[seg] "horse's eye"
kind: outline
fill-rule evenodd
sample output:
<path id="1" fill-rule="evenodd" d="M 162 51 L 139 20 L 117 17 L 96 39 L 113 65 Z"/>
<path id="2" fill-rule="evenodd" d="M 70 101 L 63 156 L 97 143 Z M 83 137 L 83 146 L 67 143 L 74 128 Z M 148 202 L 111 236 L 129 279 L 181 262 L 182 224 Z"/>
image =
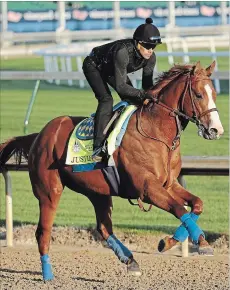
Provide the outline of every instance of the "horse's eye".
<path id="1" fill-rule="evenodd" d="M 198 99 L 202 99 L 202 95 L 199 93 L 197 93 L 196 96 Z"/>

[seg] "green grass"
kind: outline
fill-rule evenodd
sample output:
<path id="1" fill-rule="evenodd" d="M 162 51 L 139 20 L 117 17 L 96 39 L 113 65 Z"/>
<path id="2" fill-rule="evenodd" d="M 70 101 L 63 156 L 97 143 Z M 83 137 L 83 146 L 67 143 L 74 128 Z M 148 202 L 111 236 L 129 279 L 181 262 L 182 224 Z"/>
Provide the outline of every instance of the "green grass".
<path id="1" fill-rule="evenodd" d="M 61 86 L 59 87 L 42 82 L 33 110 L 29 126 L 29 133 L 40 131 L 43 126 L 51 119 L 57 116 L 68 114 L 69 115 L 88 115 L 94 111 L 97 103 L 91 91 L 86 89 L 82 90 L 73 87 Z M 213 177 L 192 176 L 186 177 L 187 187 L 191 192 L 200 197 L 204 202 L 204 212 L 198 222 L 205 231 L 220 233 L 227 233 L 229 228 L 228 215 L 229 208 L 228 203 L 228 177 Z M 0 101 L 1 111 L 0 119 L 1 123 L 0 133 L 1 131 L 0 142 L 13 136 L 23 135 L 23 123 L 25 116 L 27 107 L 35 82 L 31 81 L 1 81 L 1 97 Z M 114 198 L 113 223 L 116 229 L 126 230 L 139 233 L 143 231 L 172 233 L 177 225 L 179 224 L 178 220 L 171 215 L 161 210 L 154 207 L 150 213 L 143 213 L 136 207 L 131 206 L 126 199 Z M 227 95 L 219 95 L 217 101 L 217 105 L 223 125 L 225 129 L 225 134 L 220 140 L 214 141 L 207 141 L 197 136 L 197 127 L 191 123 L 183 134 L 181 143 L 183 155 L 218 155 L 216 156 L 228 155 L 228 143 L 229 129 L 228 118 L 229 114 L 228 107 L 229 100 Z M 83 196 L 75 193 L 65 188 L 60 203 L 55 221 L 56 225 L 70 225 L 86 227 L 95 225 L 95 217 L 93 208 L 89 201 Z M 32 192 L 27 172 L 11 172 L 13 184 L 13 206 L 14 224 L 37 223 L 38 219 L 38 203 Z M 1 193 L 1 224 L 4 224 L 5 210 L 5 206 L 4 181 L 1 175 L 0 179 Z M 115 101 L 119 101 L 117 95 L 114 93 Z M 35 65 L 28 62 L 28 68 L 33 69 L 29 65 Z M 21 62 L 17 60 L 17 66 Z M 11 65 L 11 69 L 17 69 Z"/>
<path id="2" fill-rule="evenodd" d="M 40 70 L 44 70 L 44 64 L 43 57 L 39 56 L 37 57 L 26 57 L 19 58 L 1 59 L 1 63 L 0 66 L 1 70 L 24 70 L 34 70 L 32 71 Z"/>
<path id="3" fill-rule="evenodd" d="M 198 177 L 186 177 L 187 188 L 195 194 L 201 197 L 204 202 L 204 211 L 199 221 L 203 230 L 216 233 L 228 233 L 228 186 L 226 177 Z M 123 230 L 134 232 L 142 232 L 144 231 L 173 233 L 179 222 L 175 217 L 155 207 L 148 213 L 141 212 L 138 207 L 131 206 L 126 199 L 113 198 L 114 207 L 113 214 L 113 223 L 116 228 Z M 65 188 L 58 209 L 55 221 L 55 225 L 63 225 L 83 227 L 95 226 L 95 217 L 94 210 L 88 199 Z M 38 207 L 38 200 L 33 196 L 27 172 L 12 172 L 11 175 L 13 183 L 13 209 L 14 225 L 18 225 L 30 223 L 37 223 L 39 214 Z M 4 208 L 5 198 L 3 192 L 3 179 L 1 178 L 1 219 L 1 225 L 3 222 L 5 214 Z"/>
<path id="4" fill-rule="evenodd" d="M 88 115 L 94 111 L 97 103 L 92 91 L 88 90 L 80 90 L 73 87 L 66 87 L 47 84 L 42 81 L 34 106 L 29 125 L 29 132 L 39 132 L 44 125 L 51 119 L 61 115 Z M 1 141 L 14 136 L 23 134 L 23 124 L 27 108 L 35 82 L 31 81 L 1 81 L 1 114 L 0 118 L 1 122 Z M 225 131 L 224 135 L 220 140 L 212 141 L 208 141 L 198 137 L 197 134 L 197 127 L 193 124 L 189 124 L 182 136 L 182 151 L 183 155 L 228 155 L 229 126 L 228 121 L 228 104 L 229 100 L 227 95 L 220 95 L 217 99 L 217 105 Z M 118 101 L 118 96 L 114 93 L 115 102 Z"/>

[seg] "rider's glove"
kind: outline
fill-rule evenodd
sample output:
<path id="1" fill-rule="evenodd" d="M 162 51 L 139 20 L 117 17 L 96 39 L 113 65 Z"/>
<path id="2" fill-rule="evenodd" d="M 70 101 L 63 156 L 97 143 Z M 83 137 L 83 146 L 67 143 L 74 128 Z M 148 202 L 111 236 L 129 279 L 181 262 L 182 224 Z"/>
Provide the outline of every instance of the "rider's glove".
<path id="1" fill-rule="evenodd" d="M 153 98 L 151 94 L 147 91 L 140 91 L 140 93 L 138 97 L 138 100 L 142 103 L 146 100 L 151 100 Z"/>
<path id="2" fill-rule="evenodd" d="M 145 94 L 145 99 L 150 100 L 154 99 L 153 98 L 152 94 L 148 91 L 146 91 Z"/>

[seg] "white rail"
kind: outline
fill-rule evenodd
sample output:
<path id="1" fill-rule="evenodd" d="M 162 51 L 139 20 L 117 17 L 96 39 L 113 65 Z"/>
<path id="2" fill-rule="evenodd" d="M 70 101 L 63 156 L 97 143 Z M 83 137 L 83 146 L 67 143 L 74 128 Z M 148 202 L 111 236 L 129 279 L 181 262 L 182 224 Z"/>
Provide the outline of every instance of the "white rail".
<path id="1" fill-rule="evenodd" d="M 0 37 L 2 44 L 6 43 L 10 44 L 27 43 L 39 43 L 43 42 L 56 43 L 70 43 L 74 41 L 79 41 L 86 40 L 84 41 L 101 40 L 103 39 L 110 40 L 125 38 L 131 38 L 134 32 L 134 29 L 124 29 L 120 29 L 102 30 L 93 30 L 71 31 L 67 30 L 58 32 L 46 32 L 18 33 L 10 32 L 0 33 Z M 162 37 L 174 37 L 197 36 L 203 36 L 207 35 L 212 36 L 217 35 L 217 36 L 225 34 L 229 35 L 229 25 L 219 25 L 217 26 L 208 26 L 186 27 L 172 27 L 161 28 L 160 30 Z"/>
<path id="2" fill-rule="evenodd" d="M 84 88 L 86 83 L 85 77 L 82 71 L 82 63 L 83 59 L 91 50 L 95 46 L 103 43 L 94 43 L 76 44 L 69 46 L 64 45 L 56 47 L 51 47 L 47 49 L 36 52 L 36 54 L 44 57 L 44 64 L 45 72 L 13 72 L 1 71 L 1 79 L 29 79 L 46 80 L 50 83 L 54 83 L 59 85 L 61 80 L 67 81 L 69 86 L 73 86 L 73 80 L 78 80 L 80 88 Z M 214 79 L 215 87 L 218 94 L 221 90 L 219 80 L 223 79 L 225 80 L 229 79 L 229 72 L 224 72 L 218 71 L 218 64 L 217 57 L 229 57 L 229 51 L 223 51 L 216 52 L 206 51 L 194 51 L 192 52 L 156 52 L 157 57 L 165 57 L 169 59 L 172 57 L 181 57 L 184 63 L 187 63 L 190 57 L 197 57 L 197 60 L 202 57 L 209 57 L 216 62 L 215 72 L 212 77 Z M 134 87 L 138 87 L 138 82 L 141 80 L 142 70 L 129 74 L 131 80 Z M 73 71 L 72 66 L 72 58 L 76 63 L 77 71 Z M 156 65 L 154 77 L 156 77 L 158 72 L 158 66 L 156 62 Z"/>
<path id="3" fill-rule="evenodd" d="M 52 79 L 57 80 L 79 80 L 86 81 L 86 79 L 84 73 L 79 71 L 71 72 L 66 72 L 48 71 L 50 72 L 44 71 L 0 71 L 1 79 L 2 80 L 48 80 Z M 227 80 L 229 79 L 229 72 L 227 71 L 222 71 L 224 72 L 217 71 L 219 72 L 214 72 L 212 76 L 211 77 L 212 79 Z M 140 72 L 136 72 L 132 74 L 130 74 L 130 79 L 133 80 L 141 80 L 142 76 Z M 155 73 L 154 76 L 155 77 L 159 73 Z"/>

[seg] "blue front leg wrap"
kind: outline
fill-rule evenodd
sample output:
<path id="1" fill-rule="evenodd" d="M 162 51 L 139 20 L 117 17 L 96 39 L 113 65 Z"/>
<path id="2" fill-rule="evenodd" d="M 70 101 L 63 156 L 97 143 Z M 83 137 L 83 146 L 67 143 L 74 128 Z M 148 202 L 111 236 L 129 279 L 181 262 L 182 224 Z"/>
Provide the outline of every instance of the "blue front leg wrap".
<path id="1" fill-rule="evenodd" d="M 191 219 L 190 213 L 185 213 L 180 219 L 183 224 L 187 230 L 191 239 L 194 244 L 198 244 L 198 240 L 200 235 L 205 236 L 203 232 L 192 218 Z"/>
<path id="2" fill-rule="evenodd" d="M 174 239 L 180 242 L 184 242 L 189 235 L 188 231 L 187 230 L 183 224 L 181 224 L 176 230 L 174 234 L 173 239 Z M 199 216 L 193 213 L 190 213 L 191 218 L 196 222 L 198 220 Z"/>
<path id="3" fill-rule="evenodd" d="M 130 252 L 128 248 L 127 248 L 117 239 L 115 235 L 110 235 L 108 239 L 107 238 L 107 243 L 110 248 L 114 251 L 119 260 L 123 263 L 127 264 L 128 261 L 131 256 L 132 258 L 132 253 Z"/>
<path id="4" fill-rule="evenodd" d="M 42 270 L 43 280 L 45 281 L 49 280 L 53 280 L 54 276 L 52 272 L 52 268 L 50 263 L 50 259 L 48 255 L 49 254 L 46 254 L 40 257 L 42 265 Z"/>

